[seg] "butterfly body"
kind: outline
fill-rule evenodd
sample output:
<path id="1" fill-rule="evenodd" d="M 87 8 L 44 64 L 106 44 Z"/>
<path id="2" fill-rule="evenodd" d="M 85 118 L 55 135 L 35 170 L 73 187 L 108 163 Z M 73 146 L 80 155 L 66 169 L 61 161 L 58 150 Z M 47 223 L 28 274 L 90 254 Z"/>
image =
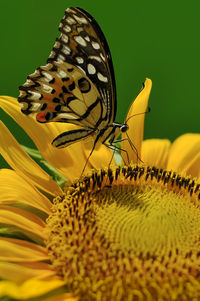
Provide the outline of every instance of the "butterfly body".
<path id="1" fill-rule="evenodd" d="M 60 148 L 65 147 L 79 140 L 85 139 L 90 136 L 94 138 L 93 150 L 97 144 L 102 143 L 107 145 L 107 139 L 112 144 L 120 134 L 128 128 L 127 124 L 122 124 L 115 122 L 116 108 L 116 91 L 114 74 L 111 56 L 107 42 L 99 26 L 93 18 L 86 12 L 79 8 L 70 8 L 66 10 L 65 15 L 60 24 L 61 35 L 56 41 L 52 51 L 45 66 L 38 67 L 35 72 L 27 77 L 27 81 L 20 88 L 20 95 L 18 99 L 21 105 L 22 112 L 27 115 L 32 114 L 39 123 L 56 122 L 72 123 L 80 127 L 74 130 L 68 131 L 61 134 L 53 140 L 52 144 L 56 147 Z"/>

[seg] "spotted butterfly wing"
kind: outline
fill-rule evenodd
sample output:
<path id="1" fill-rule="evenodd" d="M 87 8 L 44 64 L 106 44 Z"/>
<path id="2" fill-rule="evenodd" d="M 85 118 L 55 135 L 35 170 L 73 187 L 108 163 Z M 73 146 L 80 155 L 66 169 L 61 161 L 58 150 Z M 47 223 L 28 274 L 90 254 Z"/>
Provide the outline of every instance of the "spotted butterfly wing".
<path id="1" fill-rule="evenodd" d="M 100 28 L 94 19 L 86 12 L 79 8 L 70 8 L 65 11 L 65 15 L 60 24 L 61 35 L 56 41 L 52 51 L 45 66 L 38 67 L 35 72 L 27 77 L 25 84 L 19 87 L 20 91 L 20 95 L 18 99 L 21 104 L 21 109 L 24 114 L 32 114 L 38 122 L 44 123 L 49 122 L 65 122 L 75 124 L 81 126 L 81 129 L 70 131 L 63 133 L 54 139 L 53 145 L 57 147 L 65 147 L 78 140 L 83 139 L 92 134 L 95 138 L 93 149 L 98 141 L 105 143 L 108 138 L 112 141 L 119 135 L 119 129 L 124 125 L 114 123 L 116 111 L 116 92 L 114 75 L 112 61 L 108 45 L 104 36 Z"/>
<path id="2" fill-rule="evenodd" d="M 106 105 L 108 122 L 113 122 L 116 114 L 116 87 L 112 60 L 108 44 L 102 30 L 92 16 L 87 12 L 80 8 L 69 8 L 65 11 L 65 15 L 61 21 L 59 28 L 61 33 L 60 37 L 56 39 L 56 42 L 48 59 L 47 62 L 57 61 L 68 62 L 82 69 L 98 90 L 102 99 Z"/>

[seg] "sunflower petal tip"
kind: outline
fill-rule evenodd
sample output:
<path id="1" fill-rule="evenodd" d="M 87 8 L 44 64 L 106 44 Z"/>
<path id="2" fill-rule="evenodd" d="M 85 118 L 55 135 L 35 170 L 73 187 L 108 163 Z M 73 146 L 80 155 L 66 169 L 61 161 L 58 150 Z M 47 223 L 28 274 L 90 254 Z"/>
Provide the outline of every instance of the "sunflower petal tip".
<path id="1" fill-rule="evenodd" d="M 149 86 L 150 90 L 152 86 L 152 80 L 151 79 L 147 77 L 144 82 L 143 85 L 144 86 Z"/>

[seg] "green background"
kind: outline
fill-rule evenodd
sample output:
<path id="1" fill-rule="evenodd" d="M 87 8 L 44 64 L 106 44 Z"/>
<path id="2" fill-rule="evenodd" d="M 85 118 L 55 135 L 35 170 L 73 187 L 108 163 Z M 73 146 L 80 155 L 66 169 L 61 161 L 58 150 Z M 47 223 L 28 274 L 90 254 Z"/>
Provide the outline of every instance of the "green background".
<path id="1" fill-rule="evenodd" d="M 117 84 L 118 102 L 117 116 L 116 121 L 123 122 L 131 102 L 138 93 L 146 77 L 152 78 L 153 86 L 149 104 L 151 108 L 151 113 L 146 115 L 145 122 L 145 138 L 168 138 L 172 141 L 181 134 L 188 132 L 200 132 L 200 92 L 200 1 L 174 1 L 152 0 L 138 1 L 126 0 L 122 1 L 104 0 L 99 1 L 85 0 L 68 1 L 64 0 L 53 1 L 49 0 L 20 0 L 16 1 L 0 0 L 1 23 L 0 30 L 1 45 L 0 76 L 0 94 L 18 97 L 18 86 L 24 83 L 27 75 L 31 73 L 40 65 L 44 65 L 58 34 L 58 26 L 66 8 L 70 6 L 78 6 L 83 8 L 93 15 L 100 25 L 108 41 L 113 59 Z M 1 118 L 19 141 L 27 145 L 32 145 L 27 136 L 0 110 Z"/>

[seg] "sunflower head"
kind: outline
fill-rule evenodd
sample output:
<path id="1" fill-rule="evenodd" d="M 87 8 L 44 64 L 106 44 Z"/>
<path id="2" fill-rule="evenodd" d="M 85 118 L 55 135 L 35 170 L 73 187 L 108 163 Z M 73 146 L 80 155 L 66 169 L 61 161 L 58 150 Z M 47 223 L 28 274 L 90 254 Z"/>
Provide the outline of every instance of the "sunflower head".
<path id="1" fill-rule="evenodd" d="M 182 293 L 189 298 L 191 293 L 186 284 L 199 280 L 200 274 L 197 267 L 200 263 L 199 238 L 200 218 L 200 210 L 198 202 L 200 195 L 198 185 L 189 178 L 184 178 L 177 174 L 160 169 L 136 165 L 127 167 L 111 169 L 94 172 L 80 181 L 65 189 L 65 195 L 54 200 L 53 213 L 47 220 L 47 231 L 48 235 L 47 248 L 53 265 L 60 276 L 64 278 L 68 286 L 85 300 L 144 300 L 148 298 L 157 299 L 160 295 L 164 298 L 167 294 L 172 298 L 174 294 L 172 287 L 176 287 L 176 298 L 181 298 Z"/>

